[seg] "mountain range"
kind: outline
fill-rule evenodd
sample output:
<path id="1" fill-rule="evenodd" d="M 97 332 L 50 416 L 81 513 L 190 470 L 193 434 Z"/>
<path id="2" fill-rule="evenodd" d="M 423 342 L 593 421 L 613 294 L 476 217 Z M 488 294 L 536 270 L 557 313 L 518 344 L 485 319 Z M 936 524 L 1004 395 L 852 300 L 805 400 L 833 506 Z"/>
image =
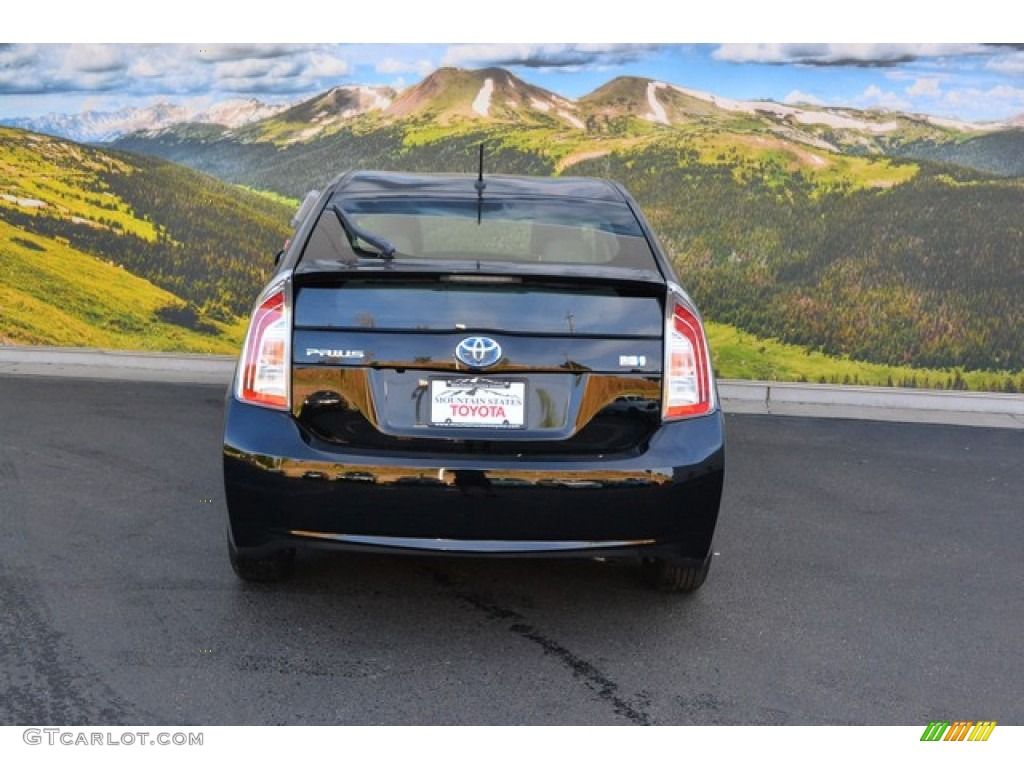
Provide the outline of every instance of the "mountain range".
<path id="1" fill-rule="evenodd" d="M 145 107 L 128 107 L 115 111 L 88 111 L 77 114 L 51 113 L 41 117 L 0 119 L 0 124 L 86 143 L 110 142 L 124 135 L 140 131 L 154 131 L 174 125 L 189 123 L 215 124 L 226 129 L 237 127 L 273 116 L 287 108 L 288 104 L 267 104 L 256 99 L 229 99 L 206 107 L 191 107 L 164 102 Z"/>
<path id="2" fill-rule="evenodd" d="M 528 83 L 499 68 L 468 70 L 441 68 L 401 93 L 385 87 L 341 86 L 265 118 L 234 127 L 191 121 L 121 135 L 114 146 L 160 156 L 233 180 L 299 197 L 313 183 L 323 183 L 322 175 L 353 165 L 396 164 L 398 144 L 402 162 L 415 161 L 416 147 L 461 137 L 500 134 L 507 161 L 514 150 L 526 150 L 521 163 L 508 168 L 520 172 L 564 172 L 578 161 L 653 142 L 686 140 L 705 160 L 727 152 L 768 156 L 779 154 L 817 176 L 844 176 L 845 158 L 887 159 L 908 158 L 951 163 L 1003 176 L 1024 175 L 1024 130 L 1017 120 L 994 123 L 969 123 L 925 115 L 761 101 L 738 101 L 678 85 L 636 77 L 619 77 L 574 101 Z"/>
<path id="3" fill-rule="evenodd" d="M 175 165 L 151 166 L 155 155 L 230 182 L 296 199 L 348 167 L 475 173 L 478 144 L 485 146 L 485 172 L 602 176 L 617 179 L 634 193 L 675 263 L 678 273 L 709 319 L 755 335 L 762 359 L 747 375 L 774 376 L 772 339 L 798 344 L 807 353 L 892 365 L 928 366 L 948 373 L 934 375 L 928 385 L 960 386 L 964 369 L 990 371 L 984 387 L 1023 388 L 1024 308 L 1024 243 L 1018 223 L 1024 188 L 1024 130 L 1012 122 L 977 125 L 897 112 L 731 100 L 674 84 L 636 77 L 618 77 L 575 101 L 530 84 L 501 69 L 463 70 L 445 67 L 401 92 L 382 87 L 340 86 L 240 126 L 198 120 L 125 133 L 105 150 L 120 161 L 151 169 L 168 184 Z M 207 263 L 211 280 L 198 283 L 186 300 L 208 314 L 238 313 L 258 272 L 229 273 L 236 258 L 228 241 L 218 245 L 213 238 L 207 247 L 224 252 Z M 180 199 L 175 213 L 155 208 L 144 215 L 191 219 L 197 202 Z M 150 262 L 147 274 L 183 294 L 192 289 Z M 115 190 L 125 181 L 113 173 L 104 182 Z M 138 211 L 146 197 L 133 187 Z M 897 384 L 915 377 L 899 374 Z"/>
<path id="4" fill-rule="evenodd" d="M 724 99 L 709 93 L 644 78 L 618 77 L 578 100 L 570 100 L 527 83 L 502 69 L 462 70 L 445 67 L 401 93 L 383 95 L 362 109 L 330 92 L 233 131 L 194 123 L 120 138 L 114 146 L 170 159 L 230 181 L 298 199 L 346 168 L 475 172 L 477 145 L 485 144 L 485 169 L 490 172 L 605 176 L 619 180 L 638 197 L 687 285 L 709 317 L 761 336 L 792 342 L 833 355 L 895 365 L 1024 370 L 1024 311 L 1017 297 L 1024 294 L 1024 246 L 1013 210 L 1024 203 L 1024 185 L 1012 178 L 1024 173 L 1024 130 L 1011 124 L 974 125 L 920 115 Z"/>
<path id="5" fill-rule="evenodd" d="M 1024 174 L 1024 154 L 1021 143 L 1024 115 L 1001 122 L 976 123 L 880 109 L 863 110 L 807 104 L 785 104 L 768 100 L 734 100 L 704 91 L 638 77 L 620 76 L 575 101 L 528 83 L 499 68 L 476 70 L 441 68 L 404 91 L 380 85 L 340 85 L 301 102 L 268 104 L 256 99 L 232 99 L 201 108 L 164 102 L 142 108 L 0 120 L 0 124 L 88 143 L 154 141 L 153 150 L 182 138 L 245 143 L 271 143 L 277 146 L 313 142 L 348 128 L 372 123 L 377 128 L 419 118 L 443 126 L 462 121 L 484 126 L 502 125 L 562 127 L 592 135 L 620 131 L 640 122 L 681 129 L 712 125 L 725 129 L 758 129 L 813 149 L 859 154 L 875 154 L 946 161 L 1004 175 Z"/>

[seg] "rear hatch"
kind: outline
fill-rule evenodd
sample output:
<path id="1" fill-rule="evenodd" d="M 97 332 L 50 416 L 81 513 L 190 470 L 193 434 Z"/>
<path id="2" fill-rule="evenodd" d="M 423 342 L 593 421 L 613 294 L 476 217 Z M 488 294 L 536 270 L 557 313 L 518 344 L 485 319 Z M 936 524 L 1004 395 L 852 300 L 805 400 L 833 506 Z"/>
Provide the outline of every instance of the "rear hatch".
<path id="1" fill-rule="evenodd" d="M 320 267 L 315 263 L 300 265 L 293 278 L 292 411 L 313 439 L 331 445 L 422 453 L 569 454 L 629 453 L 641 450 L 660 423 L 661 406 L 665 284 L 649 272 L 560 269 L 553 271 L 516 267 L 519 274 L 483 273 L 467 269 L 449 271 L 357 270 Z"/>

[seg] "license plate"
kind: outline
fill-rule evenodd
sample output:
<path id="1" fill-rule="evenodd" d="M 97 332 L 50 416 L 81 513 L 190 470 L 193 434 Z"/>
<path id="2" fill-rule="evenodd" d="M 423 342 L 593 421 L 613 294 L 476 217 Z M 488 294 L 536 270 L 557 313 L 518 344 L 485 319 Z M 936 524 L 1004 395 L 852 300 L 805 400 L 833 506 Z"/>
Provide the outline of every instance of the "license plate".
<path id="1" fill-rule="evenodd" d="M 525 423 L 526 382 L 510 380 L 498 380 L 481 377 L 455 378 L 432 379 L 430 383 L 431 424 L 435 426 L 466 427 L 523 428 Z"/>

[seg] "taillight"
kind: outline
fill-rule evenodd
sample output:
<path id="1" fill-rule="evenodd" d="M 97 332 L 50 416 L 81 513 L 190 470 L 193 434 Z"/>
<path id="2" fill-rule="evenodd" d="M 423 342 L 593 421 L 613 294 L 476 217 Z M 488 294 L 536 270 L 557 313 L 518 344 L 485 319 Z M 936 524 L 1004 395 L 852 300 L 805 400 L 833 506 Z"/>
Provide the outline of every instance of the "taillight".
<path id="1" fill-rule="evenodd" d="M 237 388 L 237 397 L 244 402 L 282 409 L 288 409 L 290 339 L 288 310 L 284 287 L 281 287 L 260 303 L 253 315 L 247 334 Z"/>
<path id="2" fill-rule="evenodd" d="M 702 325 L 695 313 L 669 295 L 671 313 L 666 320 L 663 414 L 664 419 L 677 419 L 707 414 L 714 408 L 708 350 Z"/>

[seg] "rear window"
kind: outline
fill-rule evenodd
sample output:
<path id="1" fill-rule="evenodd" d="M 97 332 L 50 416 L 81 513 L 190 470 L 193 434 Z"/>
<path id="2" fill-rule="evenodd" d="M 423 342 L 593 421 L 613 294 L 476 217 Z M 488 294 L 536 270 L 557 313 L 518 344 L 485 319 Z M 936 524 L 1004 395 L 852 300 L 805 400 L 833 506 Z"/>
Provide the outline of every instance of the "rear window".
<path id="1" fill-rule="evenodd" d="M 395 248 L 395 259 L 525 262 L 618 266 L 636 269 L 657 269 L 654 257 L 633 212 L 623 203 L 557 198 L 510 199 L 477 201 L 472 199 L 418 200 L 403 198 L 359 198 L 333 202 L 322 213 L 302 255 L 305 260 L 351 260 L 356 256 L 333 205 L 341 206 L 347 219 L 368 234 L 381 238 Z M 374 247 L 360 240 L 356 245 L 372 252 Z"/>

